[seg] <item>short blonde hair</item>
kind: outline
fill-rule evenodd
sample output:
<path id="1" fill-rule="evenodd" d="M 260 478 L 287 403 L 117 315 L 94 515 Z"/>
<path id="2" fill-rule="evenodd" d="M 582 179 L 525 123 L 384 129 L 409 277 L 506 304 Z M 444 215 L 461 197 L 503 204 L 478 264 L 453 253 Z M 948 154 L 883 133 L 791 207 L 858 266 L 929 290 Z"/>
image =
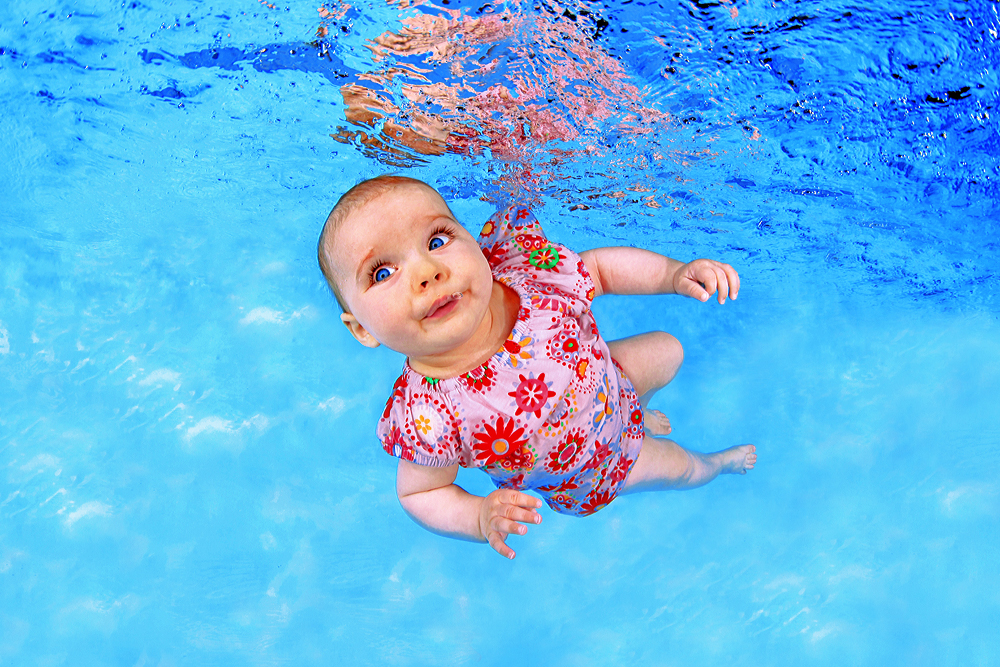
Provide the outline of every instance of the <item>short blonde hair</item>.
<path id="1" fill-rule="evenodd" d="M 342 195 L 328 216 L 319 238 L 317 250 L 319 265 L 328 284 L 343 312 L 350 312 L 333 277 L 333 266 L 326 248 L 333 243 L 337 231 L 352 214 L 376 198 L 397 187 L 408 184 L 419 185 L 435 191 L 427 183 L 413 178 L 391 174 L 385 174 L 360 182 Z"/>

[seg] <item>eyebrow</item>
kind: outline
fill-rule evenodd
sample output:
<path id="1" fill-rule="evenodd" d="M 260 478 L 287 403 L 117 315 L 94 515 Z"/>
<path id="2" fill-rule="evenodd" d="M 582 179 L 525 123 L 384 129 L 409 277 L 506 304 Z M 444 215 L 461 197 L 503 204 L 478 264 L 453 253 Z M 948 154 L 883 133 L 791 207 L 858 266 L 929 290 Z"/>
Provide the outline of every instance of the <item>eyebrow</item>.
<path id="1" fill-rule="evenodd" d="M 366 254 L 359 263 L 355 276 L 355 281 L 360 282 L 366 267 L 370 260 L 375 257 L 375 247 L 369 249 Z M 449 208 L 448 214 L 437 214 L 429 221 L 440 224 L 438 221 L 443 220 L 454 226 L 464 229 L 451 213 Z"/>

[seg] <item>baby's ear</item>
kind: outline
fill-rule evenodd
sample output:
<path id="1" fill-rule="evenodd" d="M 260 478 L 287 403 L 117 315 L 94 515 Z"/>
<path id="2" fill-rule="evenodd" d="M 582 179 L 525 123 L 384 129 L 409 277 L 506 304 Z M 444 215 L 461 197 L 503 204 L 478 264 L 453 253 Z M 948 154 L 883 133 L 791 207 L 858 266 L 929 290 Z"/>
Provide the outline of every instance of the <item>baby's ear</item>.
<path id="1" fill-rule="evenodd" d="M 370 348 L 377 348 L 380 344 L 356 319 L 351 313 L 341 313 L 341 321 L 347 326 L 353 336 L 363 345 Z"/>

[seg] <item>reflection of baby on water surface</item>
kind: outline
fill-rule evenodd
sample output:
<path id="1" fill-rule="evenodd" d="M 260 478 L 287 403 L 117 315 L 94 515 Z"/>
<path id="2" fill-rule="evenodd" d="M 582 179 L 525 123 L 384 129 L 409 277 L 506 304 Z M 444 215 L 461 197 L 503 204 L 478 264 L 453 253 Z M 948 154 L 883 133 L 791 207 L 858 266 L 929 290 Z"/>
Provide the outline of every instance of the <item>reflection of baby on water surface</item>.
<path id="1" fill-rule="evenodd" d="M 560 14 L 500 11 L 470 17 L 458 10 L 436 9 L 436 14 L 420 13 L 404 18 L 399 33 L 385 32 L 368 44 L 377 63 L 394 63 L 383 70 L 359 75 L 360 82 L 342 86 L 347 121 L 370 130 L 352 131 L 343 128 L 333 137 L 343 142 L 359 141 L 373 148 L 398 155 L 400 145 L 420 155 L 439 155 L 447 152 L 476 153 L 487 147 L 497 157 L 511 159 L 523 155 L 527 146 L 539 146 L 555 141 L 580 141 L 587 149 L 585 135 L 600 129 L 599 124 L 610 121 L 620 130 L 645 133 L 644 123 L 665 118 L 663 113 L 641 106 L 641 92 L 629 82 L 620 62 L 595 44 L 593 37 L 608 24 L 564 11 Z"/>

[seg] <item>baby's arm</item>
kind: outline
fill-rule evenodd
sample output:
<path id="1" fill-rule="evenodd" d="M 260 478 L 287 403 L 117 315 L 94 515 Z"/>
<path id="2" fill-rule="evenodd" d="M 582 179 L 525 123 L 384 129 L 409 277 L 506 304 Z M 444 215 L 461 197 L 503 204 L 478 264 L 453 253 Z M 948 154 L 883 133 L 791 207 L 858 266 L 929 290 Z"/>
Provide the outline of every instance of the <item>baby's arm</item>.
<path id="1" fill-rule="evenodd" d="M 736 300 L 741 282 L 737 273 L 730 265 L 707 259 L 698 259 L 686 264 L 651 251 L 625 247 L 606 247 L 584 251 L 580 255 L 595 284 L 596 290 L 595 297 L 604 294 L 666 294 L 675 293 L 706 301 L 717 292 L 719 304 L 724 303 L 727 297 Z"/>
<path id="2" fill-rule="evenodd" d="M 500 554 L 512 559 L 516 553 L 504 542 L 508 534 L 524 535 L 528 530 L 521 523 L 541 523 L 541 517 L 536 510 L 542 503 L 538 498 L 510 489 L 503 489 L 492 492 L 485 498 L 470 494 L 454 483 L 457 476 L 458 464 L 443 468 L 422 466 L 400 458 L 397 470 L 397 495 L 404 510 L 419 524 L 430 531 L 453 538 L 487 542 Z"/>

